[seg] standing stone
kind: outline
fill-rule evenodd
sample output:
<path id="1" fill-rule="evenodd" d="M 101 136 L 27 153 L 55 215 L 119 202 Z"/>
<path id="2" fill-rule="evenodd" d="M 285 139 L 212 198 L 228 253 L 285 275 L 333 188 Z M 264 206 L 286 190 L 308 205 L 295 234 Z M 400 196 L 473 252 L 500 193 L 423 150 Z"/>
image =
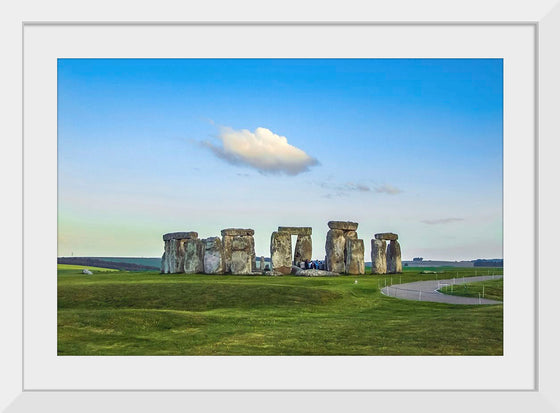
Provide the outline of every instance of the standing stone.
<path id="1" fill-rule="evenodd" d="M 387 249 L 387 273 L 402 273 L 402 266 L 400 245 L 397 240 L 393 240 L 388 243 Z"/>
<path id="2" fill-rule="evenodd" d="M 164 253 L 162 257 L 162 273 L 179 273 L 183 272 L 182 266 L 184 261 L 184 246 L 182 240 L 178 239 L 170 239 L 165 241 L 164 248 Z"/>
<path id="3" fill-rule="evenodd" d="M 218 237 L 211 237 L 203 240 L 204 246 L 203 272 L 206 274 L 223 274 L 222 245 L 222 240 Z"/>
<path id="4" fill-rule="evenodd" d="M 300 262 L 305 262 L 305 260 L 311 260 L 312 256 L 312 239 L 310 235 L 298 235 L 295 247 L 294 256 L 294 264 L 298 267 Z"/>
<path id="5" fill-rule="evenodd" d="M 372 270 L 372 274 L 387 274 L 387 268 L 386 251 L 387 249 L 386 240 L 372 239 L 371 242 L 371 252 Z"/>
<path id="6" fill-rule="evenodd" d="M 236 251 L 232 251 L 231 268 L 231 274 L 252 274 L 252 257 L 251 253 L 245 250 L 238 250 Z"/>
<path id="7" fill-rule="evenodd" d="M 263 271 L 265 270 L 265 260 L 264 256 L 261 256 L 260 259 L 260 270 Z"/>
<path id="8" fill-rule="evenodd" d="M 270 252 L 271 256 L 271 270 L 279 272 L 283 274 L 290 274 L 292 265 L 291 250 L 291 234 L 288 232 L 273 232 L 271 236 Z"/>
<path id="9" fill-rule="evenodd" d="M 335 229 L 330 229 L 327 233 L 325 249 L 326 251 L 327 271 L 338 273 L 343 273 L 345 270 L 345 255 L 346 239 L 343 230 Z"/>
<path id="10" fill-rule="evenodd" d="M 255 259 L 254 242 L 254 229 L 249 229 L 229 228 L 221 231 L 223 248 L 222 262 L 223 260 L 224 273 L 243 274 L 252 274 Z"/>
<path id="11" fill-rule="evenodd" d="M 223 252 L 222 259 L 223 269 L 223 273 L 231 273 L 231 266 L 232 248 L 233 236 L 223 235 L 222 238 L 222 246 Z"/>
<path id="12" fill-rule="evenodd" d="M 164 245 L 164 253 L 162 257 L 161 268 L 161 273 L 180 273 L 184 272 L 185 248 L 185 242 L 191 239 L 195 239 L 198 237 L 198 233 L 194 232 L 175 232 L 173 233 L 168 233 L 163 235 Z"/>
<path id="13" fill-rule="evenodd" d="M 348 238 L 346 241 L 346 252 L 347 258 L 345 266 L 345 273 L 354 275 L 365 274 L 364 251 L 364 244 L 363 240 L 359 239 Z"/>
<path id="14" fill-rule="evenodd" d="M 204 269 L 204 245 L 201 239 L 187 239 L 180 241 L 184 241 L 184 273 L 191 274 L 202 273 Z"/>

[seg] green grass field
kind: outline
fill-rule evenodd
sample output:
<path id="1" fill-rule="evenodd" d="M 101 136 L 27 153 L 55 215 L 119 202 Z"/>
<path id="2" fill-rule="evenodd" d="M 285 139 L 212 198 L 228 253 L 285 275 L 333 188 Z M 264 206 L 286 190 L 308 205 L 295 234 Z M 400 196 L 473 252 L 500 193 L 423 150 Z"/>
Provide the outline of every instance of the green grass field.
<path id="1" fill-rule="evenodd" d="M 493 280 L 472 283 L 468 283 L 454 286 L 453 291 L 450 290 L 449 286 L 441 289 L 439 291 L 445 294 L 478 298 L 479 297 L 484 298 L 503 301 L 503 279 L 499 279 Z"/>
<path id="2" fill-rule="evenodd" d="M 163 275 L 156 272 L 117 272 L 82 275 L 78 269 L 58 269 L 58 355 L 471 355 L 503 355 L 503 305 L 470 306 L 400 300 L 382 295 L 378 285 L 436 278 L 436 274 L 418 274 L 428 268 L 405 268 L 402 275 L 375 276 L 371 275 L 312 278 L 289 276 L 277 277 L 257 276 Z M 475 275 L 475 268 L 437 268 L 438 278 Z M 489 270 L 501 274 L 502 268 Z"/>

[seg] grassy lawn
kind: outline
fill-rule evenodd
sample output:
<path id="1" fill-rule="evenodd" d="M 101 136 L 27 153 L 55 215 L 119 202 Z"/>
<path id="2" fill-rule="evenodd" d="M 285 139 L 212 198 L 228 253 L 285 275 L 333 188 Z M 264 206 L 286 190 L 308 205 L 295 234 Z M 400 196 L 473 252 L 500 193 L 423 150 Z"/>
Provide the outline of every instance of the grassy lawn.
<path id="1" fill-rule="evenodd" d="M 493 280 L 472 283 L 468 283 L 454 286 L 453 291 L 450 290 L 449 287 L 440 289 L 439 291 L 446 294 L 459 296 L 474 297 L 478 298 L 479 297 L 484 298 L 503 301 L 503 279 L 499 279 Z"/>
<path id="2" fill-rule="evenodd" d="M 471 306 L 401 300 L 381 295 L 378 285 L 436 278 L 436 274 L 419 274 L 427 268 L 405 268 L 402 275 L 376 276 L 372 275 L 311 278 L 290 276 L 276 277 L 257 276 L 164 275 L 154 272 L 117 272 L 82 275 L 81 269 L 58 269 L 58 355 L 466 355 L 503 355 L 503 305 Z M 475 275 L 475 268 L 437 268 L 439 278 Z"/>

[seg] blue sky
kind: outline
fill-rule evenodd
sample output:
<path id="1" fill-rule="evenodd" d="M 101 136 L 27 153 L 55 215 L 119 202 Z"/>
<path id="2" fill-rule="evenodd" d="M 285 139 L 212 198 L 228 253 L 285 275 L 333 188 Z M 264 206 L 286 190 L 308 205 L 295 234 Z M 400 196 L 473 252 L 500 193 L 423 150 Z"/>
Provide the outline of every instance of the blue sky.
<path id="1" fill-rule="evenodd" d="M 217 236 L 224 227 L 247 227 L 255 229 L 256 255 L 269 256 L 270 233 L 280 226 L 313 226 L 313 258 L 323 258 L 328 220 L 351 220 L 359 222 L 358 235 L 365 241 L 368 262 L 373 233 L 389 231 L 398 233 L 404 260 L 420 255 L 426 259 L 502 258 L 502 159 L 503 65 L 499 59 L 58 59 L 59 256 L 160 256 L 163 251 L 163 232 L 198 230 L 200 237 Z"/>

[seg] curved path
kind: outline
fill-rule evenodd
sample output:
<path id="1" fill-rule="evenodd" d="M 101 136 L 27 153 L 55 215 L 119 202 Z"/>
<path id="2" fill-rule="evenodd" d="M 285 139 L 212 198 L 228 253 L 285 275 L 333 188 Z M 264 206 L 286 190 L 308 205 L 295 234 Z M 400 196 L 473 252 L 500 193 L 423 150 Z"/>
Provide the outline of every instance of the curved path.
<path id="1" fill-rule="evenodd" d="M 457 285 L 461 284 L 502 278 L 501 274 L 493 276 L 479 276 L 440 280 L 421 281 L 402 284 L 396 284 L 382 288 L 381 292 L 385 295 L 402 299 L 421 301 L 426 301 L 447 303 L 454 304 L 501 304 L 501 301 L 479 298 L 457 296 L 444 294 L 436 290 L 446 284 L 450 285 L 452 284 Z"/>

